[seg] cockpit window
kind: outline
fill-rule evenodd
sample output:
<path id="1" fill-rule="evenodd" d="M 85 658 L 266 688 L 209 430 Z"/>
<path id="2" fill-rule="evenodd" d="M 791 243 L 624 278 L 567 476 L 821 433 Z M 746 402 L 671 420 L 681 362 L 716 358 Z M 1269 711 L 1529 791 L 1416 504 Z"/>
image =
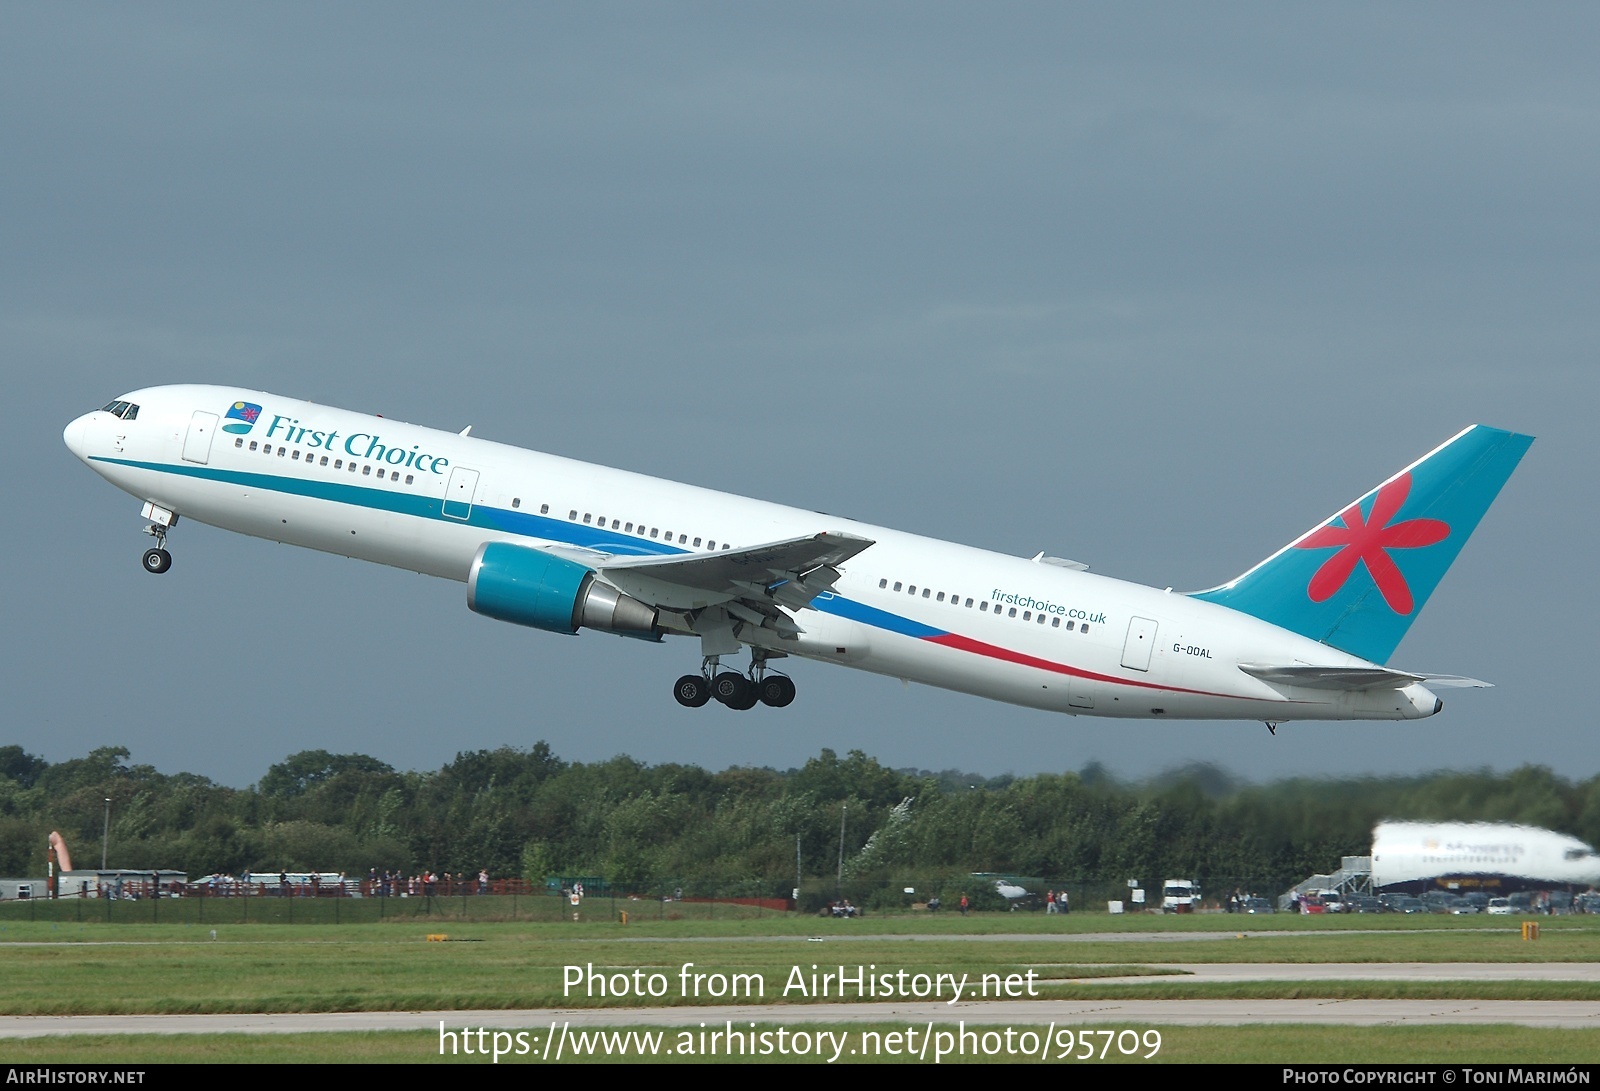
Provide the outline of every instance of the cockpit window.
<path id="1" fill-rule="evenodd" d="M 133 420 L 137 418 L 139 407 L 135 404 L 125 401 L 117 400 L 104 407 L 102 411 L 106 412 L 125 420 Z"/>

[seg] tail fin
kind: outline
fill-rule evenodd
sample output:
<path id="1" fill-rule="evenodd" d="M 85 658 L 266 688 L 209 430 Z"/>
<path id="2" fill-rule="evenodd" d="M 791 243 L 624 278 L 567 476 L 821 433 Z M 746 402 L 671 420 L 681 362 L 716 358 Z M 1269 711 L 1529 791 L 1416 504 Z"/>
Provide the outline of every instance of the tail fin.
<path id="1" fill-rule="evenodd" d="M 1320 525 L 1310 530 L 1228 584 L 1192 596 L 1226 606 L 1381 665 L 1387 660 L 1532 442 L 1534 438 L 1481 425 L 1469 427 Z"/>

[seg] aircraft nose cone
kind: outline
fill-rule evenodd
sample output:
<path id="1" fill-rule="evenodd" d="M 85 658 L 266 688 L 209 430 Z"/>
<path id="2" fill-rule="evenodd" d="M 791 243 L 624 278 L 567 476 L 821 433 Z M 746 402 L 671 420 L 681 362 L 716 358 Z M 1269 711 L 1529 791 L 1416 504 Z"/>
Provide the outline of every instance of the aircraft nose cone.
<path id="1" fill-rule="evenodd" d="M 66 426 L 63 433 L 63 438 L 66 445 L 73 454 L 81 459 L 85 459 L 85 437 L 89 418 L 88 413 L 75 419 Z"/>

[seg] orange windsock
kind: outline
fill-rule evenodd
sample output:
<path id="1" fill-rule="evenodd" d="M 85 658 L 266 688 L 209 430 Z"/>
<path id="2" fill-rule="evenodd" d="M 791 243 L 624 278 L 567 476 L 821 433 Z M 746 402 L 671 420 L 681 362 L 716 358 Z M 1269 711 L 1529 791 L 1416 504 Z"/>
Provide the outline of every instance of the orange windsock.
<path id="1" fill-rule="evenodd" d="M 55 853 L 61 871 L 73 871 L 70 854 L 64 840 L 58 832 L 52 831 L 49 835 L 48 840 L 49 846 Z"/>

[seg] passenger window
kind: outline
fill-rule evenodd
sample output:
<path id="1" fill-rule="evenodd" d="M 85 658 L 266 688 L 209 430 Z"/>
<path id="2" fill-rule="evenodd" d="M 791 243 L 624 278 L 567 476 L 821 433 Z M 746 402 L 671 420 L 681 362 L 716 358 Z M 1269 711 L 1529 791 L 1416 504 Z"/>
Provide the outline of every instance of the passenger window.
<path id="1" fill-rule="evenodd" d="M 1031 611 L 1024 611 L 1023 616 L 1023 621 L 1032 621 L 1032 615 Z M 1015 611 L 1013 609 L 1012 613 L 1013 617 L 1015 615 Z"/>
<path id="2" fill-rule="evenodd" d="M 571 510 L 568 517 L 569 521 L 577 520 L 577 514 L 578 514 L 576 510 Z"/>
<path id="3" fill-rule="evenodd" d="M 687 534 L 680 533 L 678 537 L 679 544 L 687 544 Z"/>
<path id="4" fill-rule="evenodd" d="M 285 456 L 287 448 L 280 446 L 277 450 L 277 454 L 280 458 Z"/>
<path id="5" fill-rule="evenodd" d="M 885 578 L 880 580 L 878 585 L 880 589 L 886 588 L 888 582 Z"/>
<path id="6" fill-rule="evenodd" d="M 908 585 L 908 594 L 914 596 L 916 593 L 916 585 Z"/>
<path id="7" fill-rule="evenodd" d="M 1013 607 L 1009 609 L 1008 616 L 1014 619 L 1017 615 L 1017 609 Z"/>
<path id="8" fill-rule="evenodd" d="M 548 514 L 549 509 L 549 505 L 547 504 L 541 504 L 540 513 L 543 514 Z"/>
<path id="9" fill-rule="evenodd" d="M 1085 623 L 1080 630 L 1081 632 L 1086 634 L 1089 630 L 1089 626 Z"/>
<path id="10" fill-rule="evenodd" d="M 922 592 L 922 597 L 927 600 L 930 596 L 930 589 L 925 587 Z"/>
<path id="11" fill-rule="evenodd" d="M 299 460 L 301 452 L 296 448 L 292 453 L 291 460 Z"/>
<path id="12" fill-rule="evenodd" d="M 1069 620 L 1066 625 L 1066 629 L 1069 631 L 1073 631 L 1075 628 L 1075 622 Z"/>
<path id="13" fill-rule="evenodd" d="M 513 498 L 511 505 L 513 509 L 520 509 L 520 498 Z"/>
<path id="14" fill-rule="evenodd" d="M 243 444 L 242 438 L 235 439 L 235 444 L 236 448 L 242 448 Z"/>
<path id="15" fill-rule="evenodd" d="M 716 544 L 714 540 L 708 540 L 707 547 L 710 550 L 714 550 L 717 548 Z"/>
<path id="16" fill-rule="evenodd" d="M 989 608 L 989 604 L 987 600 L 983 600 L 985 601 L 980 602 L 980 612 L 987 612 Z"/>
<path id="17" fill-rule="evenodd" d="M 328 465 L 329 461 L 328 457 L 324 455 L 320 457 L 318 464 L 321 467 L 325 467 Z"/>
<path id="18" fill-rule="evenodd" d="M 592 518 L 591 513 L 585 513 L 582 520 L 583 524 L 591 524 Z"/>
<path id="19" fill-rule="evenodd" d="M 370 476 L 372 468 L 370 464 L 362 466 L 362 476 Z"/>
<path id="20" fill-rule="evenodd" d="M 334 463 L 334 469 L 339 470 L 343 470 L 343 463 L 342 459 L 336 459 Z"/>
<path id="21" fill-rule="evenodd" d="M 902 582 L 898 581 L 894 582 L 893 590 L 896 592 L 900 592 L 903 588 Z"/>
<path id="22" fill-rule="evenodd" d="M 1042 613 L 1037 615 L 1037 623 L 1041 625 L 1045 623 L 1046 619 L 1046 615 Z"/>
<path id="23" fill-rule="evenodd" d="M 1059 616 L 1053 618 L 1051 623 L 1053 628 L 1060 628 L 1061 620 Z"/>
<path id="24" fill-rule="evenodd" d="M 413 484 L 414 480 L 414 475 L 408 474 L 405 479 L 405 483 L 409 485 Z"/>
<path id="25" fill-rule="evenodd" d="M 633 529 L 633 524 L 631 521 L 626 523 L 624 528 L 625 532 L 632 533 Z"/>
<path id="26" fill-rule="evenodd" d="M 621 519 L 613 519 L 611 522 L 611 529 L 620 529 L 621 525 Z"/>
<path id="27" fill-rule="evenodd" d="M 693 541 L 692 545 L 696 548 L 700 548 L 702 544 L 702 540 L 700 537 L 696 537 Z"/>
<path id="28" fill-rule="evenodd" d="M 348 472 L 355 473 L 357 469 L 357 464 L 353 461 L 347 465 Z"/>
<path id="29" fill-rule="evenodd" d="M 385 475 L 385 471 L 383 467 L 379 467 L 376 476 L 380 479 L 384 479 Z"/>
<path id="30" fill-rule="evenodd" d="M 252 440 L 249 444 L 248 450 L 255 451 L 258 449 L 258 445 L 257 441 Z"/>
<path id="31" fill-rule="evenodd" d="M 654 539 L 658 537 L 658 528 L 653 528 L 653 526 L 650 530 L 649 535 L 650 538 Z"/>
<path id="32" fill-rule="evenodd" d="M 936 597 L 936 601 L 941 602 L 945 600 L 945 592 L 939 592 Z"/>
<path id="33" fill-rule="evenodd" d="M 970 597 L 965 600 L 964 607 L 967 608 L 971 608 L 973 605 L 973 601 Z"/>

